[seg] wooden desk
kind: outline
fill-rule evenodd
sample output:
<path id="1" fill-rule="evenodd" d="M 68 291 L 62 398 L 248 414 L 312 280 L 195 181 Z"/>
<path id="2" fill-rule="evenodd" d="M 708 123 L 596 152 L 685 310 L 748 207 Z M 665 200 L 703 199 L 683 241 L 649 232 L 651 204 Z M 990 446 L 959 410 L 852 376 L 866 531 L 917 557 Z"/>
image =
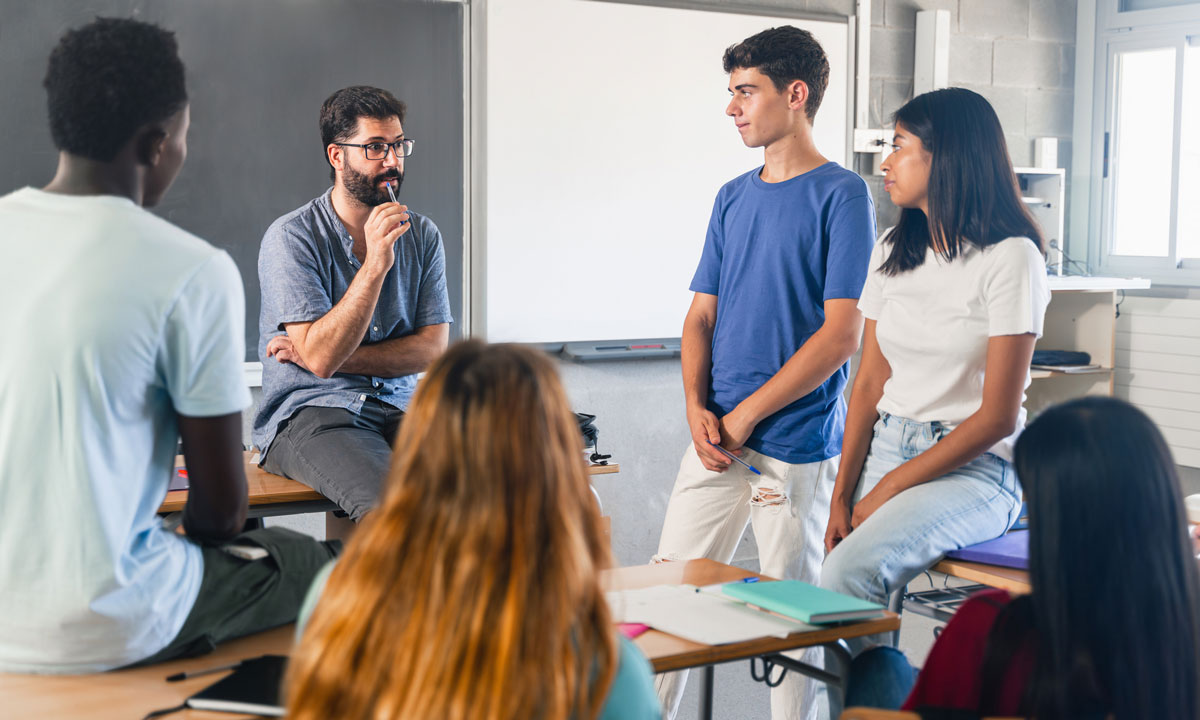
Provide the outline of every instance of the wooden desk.
<path id="1" fill-rule="evenodd" d="M 258 454 L 248 450 L 244 455 L 249 501 L 248 519 L 315 512 L 326 512 L 338 510 L 337 505 L 309 487 L 297 481 L 265 471 L 250 459 Z M 164 514 L 183 511 L 189 493 L 186 489 L 168 492 L 158 512 Z M 588 471 L 590 475 L 610 474 L 619 472 L 619 464 L 590 465 Z M 176 466 L 182 466 L 182 458 L 178 457 Z"/>
<path id="2" fill-rule="evenodd" d="M 794 633 L 786 638 L 764 638 L 715 646 L 699 644 L 652 629 L 637 637 L 634 642 L 648 658 L 656 673 L 691 668 L 703 668 L 701 684 L 700 717 L 705 720 L 712 717 L 713 665 L 759 657 L 825 682 L 828 686 L 832 717 L 836 717 L 843 703 L 845 680 L 850 660 L 849 652 L 838 642 L 845 639 L 899 630 L 900 618 L 895 613 L 887 612 L 883 618 L 873 620 L 830 626 L 814 631 Z M 605 590 L 633 589 L 664 584 L 688 584 L 701 586 L 734 581 L 756 574 L 711 560 L 692 560 L 622 568 L 609 571 L 604 576 Z M 802 664 L 778 653 L 815 646 L 826 647 L 842 666 L 830 672 Z"/>
<path id="3" fill-rule="evenodd" d="M 86 718 L 90 720 L 138 720 L 151 711 L 180 705 L 186 698 L 220 679 L 222 674 L 207 675 L 167 684 L 166 677 L 177 672 L 198 670 L 232 664 L 246 658 L 269 654 L 289 654 L 295 626 L 288 626 L 228 642 L 212 653 L 198 658 L 174 661 L 142 668 L 90 675 L 62 676 L 14 675 L 0 674 L 0 697 L 5 699 L 0 715 L 15 718 Z M 166 717 L 182 720 L 233 720 L 249 716 L 193 710 L 186 710 Z"/>
<path id="4" fill-rule="evenodd" d="M 933 571 L 1018 594 L 1025 594 L 1031 591 L 1028 571 L 1020 569 L 951 559 L 944 559 L 933 567 Z"/>
<path id="5" fill-rule="evenodd" d="M 265 654 L 289 654 L 295 629 L 292 625 L 228 642 L 209 655 L 130 670 L 79 676 L 0 675 L 0 696 L 6 701 L 0 715 L 24 718 L 88 718 L 92 720 L 137 720 L 152 710 L 177 706 L 189 696 L 221 678 L 217 673 L 174 683 L 164 682 L 167 675 L 222 666 Z M 719 646 L 700 645 L 651 629 L 634 641 L 650 660 L 656 672 L 696 667 L 705 667 L 701 712 L 711 712 L 712 665 L 755 657 L 774 659 L 779 651 L 835 643 L 840 639 L 898 629 L 900 618 L 889 612 L 886 618 L 791 635 L 787 639 L 767 638 Z M 668 583 L 710 584 L 736 580 L 753 573 L 711 561 L 694 561 L 615 569 L 604 573 L 605 589 L 629 589 Z M 181 720 L 232 720 L 244 716 L 188 710 L 169 716 Z"/>

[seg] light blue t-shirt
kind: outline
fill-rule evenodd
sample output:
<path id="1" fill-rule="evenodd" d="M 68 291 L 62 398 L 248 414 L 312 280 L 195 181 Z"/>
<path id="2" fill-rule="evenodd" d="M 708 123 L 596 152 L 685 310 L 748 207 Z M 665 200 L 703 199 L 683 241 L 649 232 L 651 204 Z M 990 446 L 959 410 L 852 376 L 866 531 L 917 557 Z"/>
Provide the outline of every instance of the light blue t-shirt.
<path id="1" fill-rule="evenodd" d="M 599 720 L 661 720 L 661 710 L 652 679 L 653 672 L 648 661 L 632 642 L 622 635 L 619 639 L 619 654 L 617 671 Z M 301 606 L 298 617 L 296 635 L 298 642 L 318 602 L 336 562 L 331 560 L 316 576 Z"/>
<path id="2" fill-rule="evenodd" d="M 261 290 L 258 355 L 263 365 L 262 398 L 254 421 L 253 440 L 258 449 L 267 452 L 280 424 L 304 406 L 342 408 L 358 414 L 369 396 L 406 410 L 416 385 L 416 375 L 382 377 L 337 373 L 325 380 L 294 364 L 284 364 L 266 356 L 266 347 L 272 338 L 285 333 L 284 324 L 317 321 L 342 299 L 361 265 L 352 252 L 353 240 L 332 207 L 331 190 L 274 222 L 266 232 L 261 245 L 258 268 Z M 409 336 L 420 327 L 452 322 L 445 273 L 444 249 L 438 227 L 428 218 L 410 210 L 411 228 L 395 242 L 395 262 L 384 278 L 364 345 Z"/>
<path id="3" fill-rule="evenodd" d="M 178 634 L 199 592 L 204 562 L 198 546 L 164 529 L 156 513 L 173 474 L 178 414 L 207 418 L 241 411 L 251 400 L 244 382 L 244 295 L 240 276 L 230 256 L 125 199 L 113 196 L 70 196 L 25 188 L 0 199 L 0 306 L 6 308 L 6 345 L 0 360 L 0 672 L 78 673 L 100 671 L 139 661 L 161 650 Z"/>
<path id="4" fill-rule="evenodd" d="M 769 380 L 824 323 L 824 300 L 860 298 L 875 237 L 875 213 L 864 179 L 830 161 L 810 171 L 780 183 L 764 183 L 757 168 L 725 184 L 717 194 L 700 263 L 689 288 L 694 292 L 717 295 L 717 318 L 713 334 L 708 409 L 722 417 Z M 844 389 L 849 371 L 845 364 L 818 388 L 761 421 L 744 445 L 760 453 L 792 464 L 823 461 L 840 453 L 845 417 Z"/>

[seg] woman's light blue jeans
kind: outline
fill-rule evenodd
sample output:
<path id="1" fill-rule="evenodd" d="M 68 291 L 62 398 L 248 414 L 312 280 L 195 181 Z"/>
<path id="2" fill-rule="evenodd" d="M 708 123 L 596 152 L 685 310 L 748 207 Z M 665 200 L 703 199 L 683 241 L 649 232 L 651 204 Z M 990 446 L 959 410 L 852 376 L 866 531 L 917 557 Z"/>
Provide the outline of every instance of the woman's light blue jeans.
<path id="1" fill-rule="evenodd" d="M 950 473 L 904 491 L 888 500 L 828 554 L 822 568 L 820 586 L 885 605 L 890 593 L 905 586 L 913 578 L 931 566 L 947 551 L 992 539 L 1004 534 L 1018 518 L 1022 494 L 1010 462 L 990 453 L 986 453 Z M 881 412 L 854 498 L 855 504 L 870 491 L 886 473 L 932 447 L 950 431 L 939 422 L 918 422 Z M 871 646 L 886 642 L 888 635 L 847 640 L 853 655 Z"/>

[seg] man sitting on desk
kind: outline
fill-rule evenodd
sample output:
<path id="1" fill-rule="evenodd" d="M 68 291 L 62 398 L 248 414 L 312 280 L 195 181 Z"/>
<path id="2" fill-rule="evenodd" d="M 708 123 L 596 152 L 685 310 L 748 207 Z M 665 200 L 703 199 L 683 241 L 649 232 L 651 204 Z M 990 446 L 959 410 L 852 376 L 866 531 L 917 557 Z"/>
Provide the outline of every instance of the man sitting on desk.
<path id="1" fill-rule="evenodd" d="M 51 55 L 44 83 L 49 98 L 50 132 L 59 153 L 57 173 L 43 190 L 25 187 L 0 199 L 0 306 L 6 307 L 6 347 L 0 358 L 0 672 L 83 673 L 201 653 L 223 640 L 293 621 L 311 578 L 334 555 L 328 545 L 280 528 L 252 531 L 237 538 L 269 551 L 269 559 L 237 560 L 216 545 L 240 533 L 248 509 L 241 443 L 241 410 L 251 399 L 242 380 L 244 301 L 241 279 L 228 254 L 143 209 L 160 201 L 185 161 L 189 114 L 183 70 L 173 33 L 134 20 L 102 19 L 65 34 Z M 192 484 L 182 518 L 187 538 L 164 529 L 156 513 L 172 477 L 177 438 L 181 438 Z"/>
<path id="2" fill-rule="evenodd" d="M 276 221 L 265 233 L 258 260 L 262 296 L 259 349 L 263 364 L 263 399 L 255 420 L 254 441 L 263 453 L 263 468 L 303 482 L 339 505 L 355 522 L 374 506 L 390 460 L 391 442 L 415 388 L 417 375 L 446 348 L 451 321 L 441 236 L 433 222 L 391 199 L 404 181 L 404 158 L 412 153 L 413 141 L 404 134 L 405 105 L 385 90 L 357 85 L 334 92 L 322 105 L 320 120 L 322 140 L 334 183 L 332 189 Z"/>

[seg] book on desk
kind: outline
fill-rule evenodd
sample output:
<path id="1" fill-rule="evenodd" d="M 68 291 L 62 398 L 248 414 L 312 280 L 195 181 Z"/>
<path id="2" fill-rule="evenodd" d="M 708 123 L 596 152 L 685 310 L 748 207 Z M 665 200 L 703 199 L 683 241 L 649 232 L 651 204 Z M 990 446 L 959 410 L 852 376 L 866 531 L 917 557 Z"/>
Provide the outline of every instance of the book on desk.
<path id="1" fill-rule="evenodd" d="M 771 582 L 745 583 L 729 583 L 722 586 L 723 593 L 754 606 L 813 625 L 877 618 L 883 615 L 884 607 L 879 604 L 846 595 L 795 580 L 780 580 Z"/>
<path id="2" fill-rule="evenodd" d="M 237 665 L 230 674 L 201 691 L 189 697 L 185 702 L 188 707 L 201 710 L 275 717 L 283 717 L 285 713 L 280 695 L 288 658 L 281 655 L 265 655 L 244 660 Z"/>

